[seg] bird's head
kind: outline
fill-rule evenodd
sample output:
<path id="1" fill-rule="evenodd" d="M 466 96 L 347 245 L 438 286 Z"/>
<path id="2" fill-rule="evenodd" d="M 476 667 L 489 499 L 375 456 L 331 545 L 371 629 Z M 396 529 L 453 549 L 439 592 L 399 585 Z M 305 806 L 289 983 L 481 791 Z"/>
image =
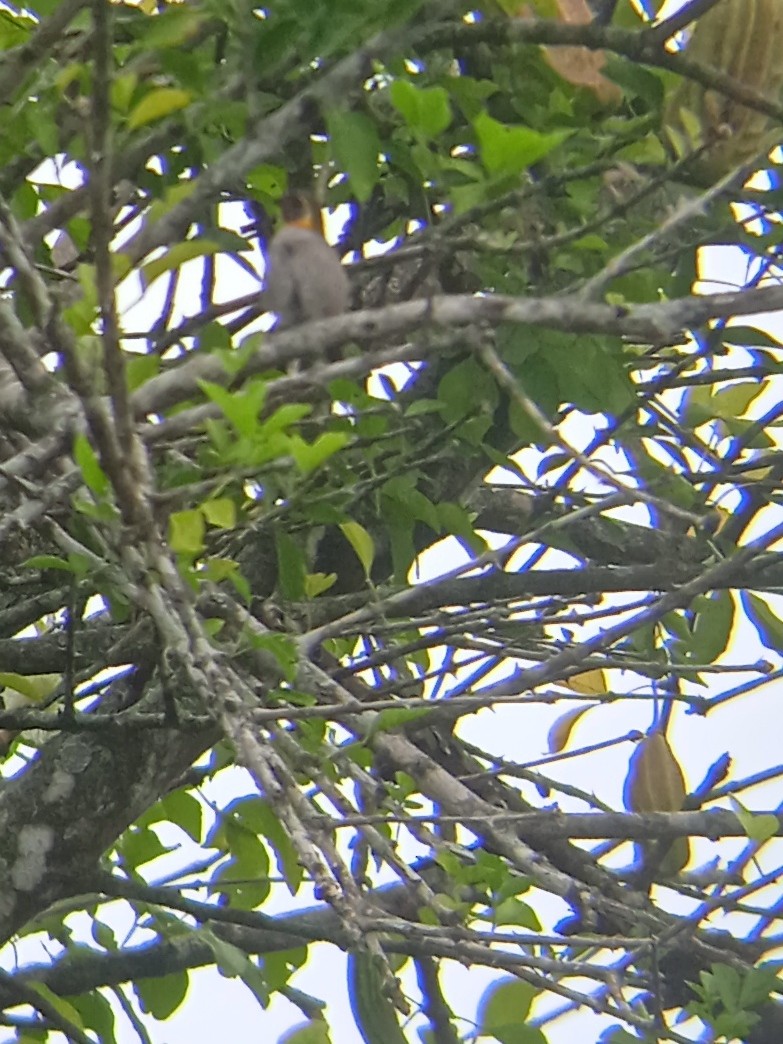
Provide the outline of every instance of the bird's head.
<path id="1" fill-rule="evenodd" d="M 280 203 L 281 214 L 285 225 L 302 228 L 315 232 L 323 236 L 324 232 L 322 214 L 321 210 L 315 198 L 309 193 L 302 191 L 293 191 L 283 196 Z"/>

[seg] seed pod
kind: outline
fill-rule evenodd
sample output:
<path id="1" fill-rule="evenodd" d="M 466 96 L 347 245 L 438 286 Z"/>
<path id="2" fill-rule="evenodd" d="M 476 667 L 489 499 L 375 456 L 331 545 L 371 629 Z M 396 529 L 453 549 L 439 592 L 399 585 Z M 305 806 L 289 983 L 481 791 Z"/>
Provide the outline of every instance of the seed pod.
<path id="1" fill-rule="evenodd" d="M 708 144 L 710 149 L 690 167 L 695 180 L 706 185 L 718 180 L 736 166 L 751 159 L 763 150 L 772 122 L 769 117 L 693 80 L 683 79 L 667 99 L 663 116 L 663 126 L 675 152 Z M 687 56 L 706 65 L 711 65 L 773 100 L 777 100 L 783 83 L 783 62 L 779 59 L 783 39 L 783 0 L 722 0 L 696 22 L 687 51 Z"/>

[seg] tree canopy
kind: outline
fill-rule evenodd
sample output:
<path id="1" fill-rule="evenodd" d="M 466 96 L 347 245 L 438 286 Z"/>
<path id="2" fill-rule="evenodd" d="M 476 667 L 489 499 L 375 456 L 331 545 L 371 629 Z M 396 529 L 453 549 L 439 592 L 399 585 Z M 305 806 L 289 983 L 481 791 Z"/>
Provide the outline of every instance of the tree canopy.
<path id="1" fill-rule="evenodd" d="M 258 1000 L 257 1037 L 276 998 L 290 1003 L 290 1043 L 484 1040 L 531 1044 L 573 1039 L 573 1011 L 591 1013 L 579 1040 L 780 1042 L 783 1025 L 775 947 L 780 935 L 780 757 L 774 697 L 783 672 L 781 384 L 780 188 L 775 170 L 783 32 L 782 0 L 691 0 L 679 9 L 639 0 L 271 0 L 267 3 L 47 1 L 0 11 L 0 249 L 4 263 L 0 311 L 0 674 L 5 775 L 0 791 L 1 1022 L 12 1040 L 168 1040 L 166 1018 L 199 999 L 187 987 L 196 968 L 239 980 Z M 288 191 L 313 190 L 352 282 L 350 312 L 271 333 L 261 286 L 263 256 Z M 354 1027 L 334 1024 L 328 1002 L 296 985 L 319 943 L 344 958 Z M 759 752 L 751 771 L 732 762 L 746 730 Z M 484 993 L 455 988 L 456 968 L 471 968 Z"/>

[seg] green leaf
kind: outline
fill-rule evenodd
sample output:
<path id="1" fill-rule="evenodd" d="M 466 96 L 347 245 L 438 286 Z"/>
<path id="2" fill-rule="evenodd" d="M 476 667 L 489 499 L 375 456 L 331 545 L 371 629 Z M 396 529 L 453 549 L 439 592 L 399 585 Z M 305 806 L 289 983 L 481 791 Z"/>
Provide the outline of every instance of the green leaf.
<path id="1" fill-rule="evenodd" d="M 630 1033 L 622 1027 L 618 1027 L 607 1032 L 602 1039 L 602 1044 L 643 1044 L 642 1038 Z"/>
<path id="2" fill-rule="evenodd" d="M 352 547 L 363 567 L 366 576 L 370 576 L 375 553 L 374 542 L 368 531 L 356 521 L 349 521 L 340 524 L 340 529 Z"/>
<path id="3" fill-rule="evenodd" d="M 111 485 L 99 462 L 96 454 L 86 436 L 80 433 L 75 436 L 73 446 L 73 458 L 79 468 L 85 483 L 96 498 L 101 499 L 106 497 L 111 489 Z"/>
<path id="4" fill-rule="evenodd" d="M 142 1011 L 160 1021 L 168 1019 L 180 1006 L 184 1000 L 188 990 L 189 977 L 186 971 L 181 971 L 168 974 L 160 977 L 136 979 L 133 984 L 133 988 L 140 1005 Z"/>
<path id="5" fill-rule="evenodd" d="M 43 571 L 52 569 L 69 572 L 74 572 L 73 564 L 63 559 L 53 555 L 38 555 L 30 558 L 23 563 L 26 568 L 34 569 Z"/>
<path id="6" fill-rule="evenodd" d="M 338 578 L 336 573 L 331 573 L 327 574 L 320 572 L 315 573 L 308 573 L 305 578 L 305 596 L 309 599 L 315 598 L 329 589 L 334 585 Z"/>
<path id="7" fill-rule="evenodd" d="M 130 129 L 135 129 L 161 119 L 188 106 L 192 98 L 190 92 L 178 88 L 168 87 L 161 87 L 150 92 L 137 104 L 128 117 L 128 125 Z"/>
<path id="8" fill-rule="evenodd" d="M 138 77 L 134 74 L 126 74 L 124 75 L 115 75 L 111 85 L 110 95 L 112 107 L 117 111 L 123 113 L 127 113 L 130 107 L 131 101 L 138 84 Z"/>
<path id="9" fill-rule="evenodd" d="M 711 402 L 715 416 L 730 420 L 745 415 L 750 405 L 764 390 L 764 385 L 760 380 L 751 382 L 738 382 L 727 387 L 715 390 L 712 395 Z"/>
<path id="10" fill-rule="evenodd" d="M 259 835 L 263 837 L 272 848 L 278 869 L 286 884 L 291 895 L 296 895 L 304 877 L 304 870 L 288 833 L 275 812 L 267 802 L 260 798 L 253 799 L 252 814 L 248 817 Z"/>
<path id="11" fill-rule="evenodd" d="M 178 269 L 186 262 L 195 258 L 212 255 L 219 252 L 221 248 L 218 243 L 205 239 L 195 239 L 181 242 L 169 248 L 160 256 L 141 267 L 140 272 L 143 287 L 147 289 L 158 277 L 166 272 Z"/>
<path id="12" fill-rule="evenodd" d="M 133 870 L 171 851 L 173 847 L 164 845 L 154 830 L 147 828 L 131 828 L 123 836 L 118 846 L 123 858 L 123 865 Z"/>
<path id="13" fill-rule="evenodd" d="M 347 433 L 337 432 L 324 432 L 310 445 L 296 435 L 291 437 L 290 451 L 300 471 L 306 476 L 347 445 L 351 438 Z"/>
<path id="14" fill-rule="evenodd" d="M 519 174 L 546 156 L 571 136 L 571 131 L 565 130 L 542 133 L 526 126 L 508 126 L 497 121 L 485 113 L 481 113 L 474 121 L 482 163 L 489 174 L 494 176 Z"/>
<path id="15" fill-rule="evenodd" d="M 300 600 L 304 597 L 306 571 L 304 555 L 295 540 L 285 531 L 278 528 L 275 532 L 275 540 L 277 556 L 279 586 L 284 598 L 295 601 Z"/>
<path id="16" fill-rule="evenodd" d="M 32 1028 L 28 1028 L 18 1032 L 14 1039 L 14 1044 L 44 1044 L 51 1039 L 47 1029 L 43 1029 L 39 1031 Z"/>
<path id="17" fill-rule="evenodd" d="M 161 196 L 153 202 L 150 208 L 148 217 L 148 221 L 157 221 L 172 209 L 191 195 L 195 188 L 196 182 L 192 179 L 188 181 L 181 181 L 174 185 L 167 185 Z"/>
<path id="18" fill-rule="evenodd" d="M 189 555 L 197 555 L 204 549 L 205 522 L 203 513 L 197 509 L 193 509 L 172 513 L 169 519 L 169 543 L 171 548 L 175 553 Z"/>
<path id="19" fill-rule="evenodd" d="M 332 109 L 327 118 L 328 131 L 333 151 L 338 161 L 347 173 L 355 196 L 359 202 L 364 203 L 369 199 L 380 176 L 379 158 L 381 151 L 381 144 L 375 122 L 365 115 L 347 108 Z"/>
<path id="20" fill-rule="evenodd" d="M 768 1000 L 771 992 L 780 990 L 780 962 L 769 962 L 748 970 L 743 979 L 739 1001 L 740 1005 L 744 1008 L 757 1008 Z"/>
<path id="21" fill-rule="evenodd" d="M 249 438 L 255 435 L 259 429 L 259 415 L 265 403 L 267 394 L 266 382 L 258 381 L 248 385 L 240 392 L 230 391 L 215 383 L 200 380 L 199 386 L 207 397 L 218 406 L 239 434 Z"/>
<path id="22" fill-rule="evenodd" d="M 23 44 L 36 24 L 31 18 L 14 13 L 8 10 L 0 10 L 0 50 L 6 50 Z"/>
<path id="23" fill-rule="evenodd" d="M 169 794 L 159 802 L 162 818 L 180 827 L 194 842 L 199 843 L 202 835 L 203 821 L 203 807 L 201 801 L 191 793 L 184 790 L 179 790 Z"/>
<path id="24" fill-rule="evenodd" d="M 115 1025 L 115 1014 L 108 1000 L 96 990 L 68 998 L 71 1004 L 79 1012 L 81 1019 L 81 1024 L 85 1029 L 94 1031 L 101 1044 L 116 1044 Z"/>
<path id="25" fill-rule="evenodd" d="M 331 1044 L 331 1039 L 327 1025 L 323 1020 L 315 1019 L 295 1027 L 278 1039 L 280 1044 Z"/>
<path id="26" fill-rule="evenodd" d="M 153 354 L 135 354 L 128 353 L 126 364 L 126 372 L 129 391 L 134 391 L 160 372 L 161 365 L 160 358 Z"/>
<path id="27" fill-rule="evenodd" d="M 203 351 L 220 353 L 220 357 L 228 374 L 235 376 L 239 369 L 235 368 L 237 361 L 243 366 L 254 349 L 257 335 L 253 335 L 253 345 L 249 345 L 250 337 L 246 339 L 241 348 L 233 348 L 231 340 L 231 336 L 228 330 L 222 323 L 216 321 L 206 324 L 199 330 L 199 349 Z"/>
<path id="28" fill-rule="evenodd" d="M 268 878 L 261 878 L 254 870 L 247 860 L 235 857 L 230 857 L 219 864 L 210 881 L 209 886 L 210 895 L 218 896 L 219 904 L 242 910 L 256 909 L 267 900 L 270 890 Z"/>
<path id="29" fill-rule="evenodd" d="M 686 1005 L 686 1011 L 704 1020 L 713 1031 L 714 1036 L 729 1039 L 744 1038 L 760 1018 L 751 1010 L 765 1001 L 771 991 L 777 987 L 778 979 L 773 966 L 756 968 L 743 972 L 728 965 L 714 964 L 709 971 L 699 972 L 698 981 L 689 983 L 693 993 L 697 998 Z"/>
<path id="30" fill-rule="evenodd" d="M 22 675 L 16 673 L 0 672 L 0 685 L 10 689 L 20 694 L 29 702 L 34 704 L 42 702 L 55 691 L 62 680 L 62 676 L 58 674 Z"/>
<path id="31" fill-rule="evenodd" d="M 182 6 L 176 5 L 156 10 L 154 18 L 149 18 L 145 27 L 143 40 L 145 49 L 158 49 L 175 48 L 192 40 L 206 22 L 206 13 Z"/>
<path id="32" fill-rule="evenodd" d="M 498 400 L 497 386 L 489 373 L 472 356 L 451 367 L 440 381 L 437 393 L 445 421 L 452 424 L 480 410 L 489 416 L 497 406 Z"/>
<path id="33" fill-rule="evenodd" d="M 304 964 L 308 956 L 307 946 L 302 946 L 295 949 L 290 949 L 281 953 L 268 953 L 264 955 L 262 965 L 265 977 L 271 992 L 276 992 L 285 988 L 288 984 L 292 974 Z"/>
<path id="34" fill-rule="evenodd" d="M 743 807 L 737 799 L 731 797 L 731 802 L 735 813 L 749 839 L 758 843 L 762 844 L 779 833 L 780 826 L 777 817 L 771 814 L 754 814 Z"/>
<path id="35" fill-rule="evenodd" d="M 404 726 L 425 717 L 431 713 L 431 709 L 424 707 L 407 707 L 403 705 L 398 709 L 386 709 L 378 712 L 369 731 L 369 736 Z"/>
<path id="36" fill-rule="evenodd" d="M 701 596 L 694 600 L 693 608 L 696 613 L 689 658 L 702 663 L 711 663 L 726 650 L 734 622 L 734 601 L 729 591 L 723 591 Z"/>
<path id="37" fill-rule="evenodd" d="M 218 965 L 222 974 L 228 977 L 240 976 L 244 970 L 245 964 L 248 959 L 246 954 L 236 946 L 207 931 L 204 935 L 214 953 Z"/>
<path id="38" fill-rule="evenodd" d="M 723 332 L 724 343 L 744 347 L 766 347 L 780 349 L 780 341 L 767 331 L 748 325 L 737 325 L 733 324 Z M 779 365 L 778 360 L 770 360 L 771 365 Z"/>
<path id="39" fill-rule="evenodd" d="M 311 409 L 307 404 L 297 403 L 288 403 L 279 407 L 267 418 L 263 422 L 260 429 L 261 437 L 267 439 L 276 433 L 287 431 L 310 413 Z"/>
<path id="40" fill-rule="evenodd" d="M 269 1003 L 270 989 L 267 976 L 242 950 L 230 943 L 220 938 L 208 929 L 202 929 L 201 935 L 210 946 L 221 974 L 230 978 L 238 977 L 248 986 L 262 1007 L 266 1007 Z"/>
<path id="41" fill-rule="evenodd" d="M 79 1012 L 70 1001 L 60 996 L 43 983 L 39 983 L 31 982 L 30 989 L 48 1002 L 61 1016 L 80 1028 L 84 1028 Z"/>
<path id="42" fill-rule="evenodd" d="M 435 138 L 448 127 L 452 119 L 451 105 L 448 94 L 444 88 L 438 86 L 426 88 L 415 87 L 410 81 L 398 79 L 390 85 L 390 95 L 392 103 L 412 130 L 428 139 Z"/>
<path id="43" fill-rule="evenodd" d="M 541 992 L 528 983 L 515 979 L 506 978 L 488 988 L 483 995 L 479 1004 L 477 1019 L 479 1035 L 489 1036 L 505 1044 L 534 1044 L 538 1040 L 546 1044 L 544 1036 L 531 1036 L 532 1027 L 524 1026 L 533 1001 Z"/>
<path id="44" fill-rule="evenodd" d="M 783 650 L 783 622 L 770 607 L 768 603 L 749 591 L 741 591 L 739 596 L 749 621 L 757 631 L 760 641 L 769 649 L 776 652 Z"/>
<path id="45" fill-rule="evenodd" d="M 347 964 L 347 981 L 351 1007 L 358 1026 L 366 1044 L 406 1044 L 406 1037 L 400 1027 L 394 1007 L 385 993 L 382 972 L 375 957 L 366 951 L 349 953 Z"/>
<path id="46" fill-rule="evenodd" d="M 228 530 L 233 529 L 236 524 L 236 504 L 229 498 L 219 498 L 203 502 L 199 507 L 207 522 L 211 525 L 221 529 Z"/>
<path id="47" fill-rule="evenodd" d="M 514 897 L 510 897 L 499 904 L 494 912 L 493 921 L 498 924 L 515 924 L 532 931 L 541 931 L 542 927 L 538 917 L 533 908 L 527 903 Z"/>
<path id="48" fill-rule="evenodd" d="M 242 578 L 238 576 L 239 564 L 233 560 L 216 557 L 211 557 L 199 563 L 205 577 L 214 582 L 218 583 L 229 578 L 234 583 Z M 216 627 L 222 622 L 217 620 L 207 621 Z M 215 630 L 213 633 L 217 634 L 219 630 Z"/>
<path id="49" fill-rule="evenodd" d="M 230 852 L 234 855 L 241 864 L 245 864 L 257 876 L 264 877 L 268 876 L 269 861 L 266 849 L 253 826 L 242 813 L 245 802 L 239 802 L 235 811 L 224 818 L 224 830 Z"/>
<path id="50" fill-rule="evenodd" d="M 262 650 L 273 656 L 282 672 L 284 679 L 290 683 L 295 679 L 299 663 L 299 656 L 296 644 L 292 637 L 286 634 L 272 632 L 260 634 L 249 631 L 246 635 L 249 644 L 254 648 Z"/>

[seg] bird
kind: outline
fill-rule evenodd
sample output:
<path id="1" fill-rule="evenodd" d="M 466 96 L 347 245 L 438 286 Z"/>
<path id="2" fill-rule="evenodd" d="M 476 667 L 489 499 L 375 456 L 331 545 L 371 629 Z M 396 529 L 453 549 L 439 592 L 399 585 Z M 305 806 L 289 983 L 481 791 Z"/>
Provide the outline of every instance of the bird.
<path id="1" fill-rule="evenodd" d="M 335 316 L 346 312 L 350 305 L 350 286 L 346 271 L 334 249 L 324 240 L 321 213 L 315 200 L 305 192 L 291 192 L 281 198 L 282 228 L 274 235 L 269 246 L 266 262 L 264 306 L 277 315 L 276 329 L 281 330 L 309 321 Z"/>

